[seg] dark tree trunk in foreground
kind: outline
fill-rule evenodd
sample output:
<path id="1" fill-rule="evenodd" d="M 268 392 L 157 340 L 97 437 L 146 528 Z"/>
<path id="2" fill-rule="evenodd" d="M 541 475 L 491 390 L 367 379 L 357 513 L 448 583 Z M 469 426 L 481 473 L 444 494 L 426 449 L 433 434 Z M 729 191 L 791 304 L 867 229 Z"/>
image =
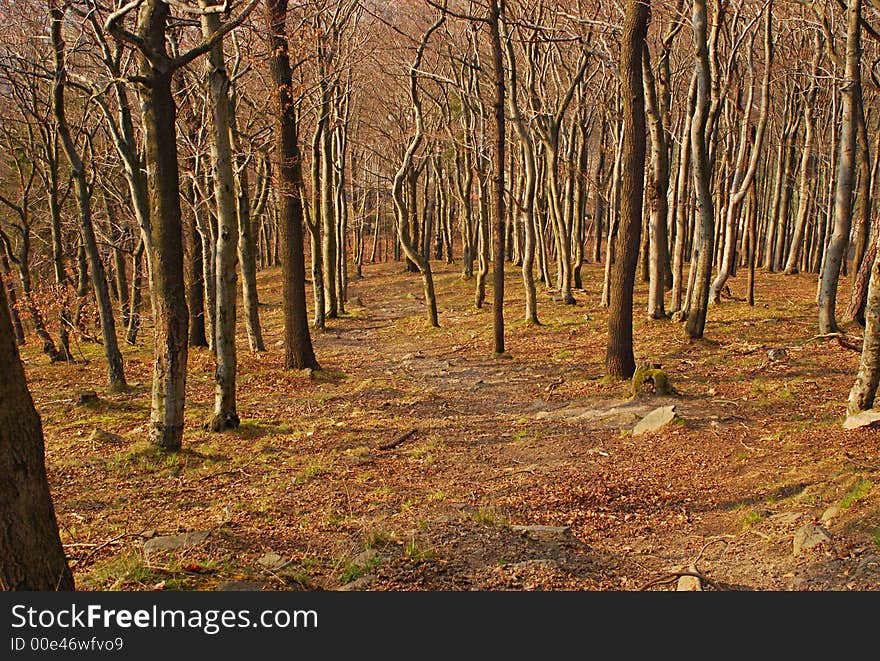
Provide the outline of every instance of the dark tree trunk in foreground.
<path id="1" fill-rule="evenodd" d="M 62 547 L 44 464 L 44 442 L 41 422 L 29 393 L 8 309 L 4 288 L 0 286 L 0 375 L 0 442 L 0 513 L 2 520 L 0 527 L 0 590 L 39 591 L 74 590 L 74 581 Z"/>
<path id="2" fill-rule="evenodd" d="M 266 11 L 271 71 L 277 102 L 276 136 L 278 159 L 278 184 L 281 207 L 280 229 L 281 233 L 285 339 L 285 369 L 319 368 L 311 341 L 306 303 L 305 266 L 303 243 L 303 208 L 300 182 L 302 178 L 296 112 L 292 94 L 292 76 L 285 24 L 288 0 L 266 0 Z"/>
<path id="3" fill-rule="evenodd" d="M 633 294 L 641 233 L 646 153 L 646 130 L 645 107 L 642 67 L 642 55 L 650 14 L 650 6 L 646 1 L 630 0 L 627 5 L 621 40 L 620 65 L 624 128 L 622 159 L 622 175 L 619 238 L 620 253 L 613 266 L 609 291 L 610 296 L 606 369 L 609 376 L 629 379 L 635 371 L 633 348 Z"/>

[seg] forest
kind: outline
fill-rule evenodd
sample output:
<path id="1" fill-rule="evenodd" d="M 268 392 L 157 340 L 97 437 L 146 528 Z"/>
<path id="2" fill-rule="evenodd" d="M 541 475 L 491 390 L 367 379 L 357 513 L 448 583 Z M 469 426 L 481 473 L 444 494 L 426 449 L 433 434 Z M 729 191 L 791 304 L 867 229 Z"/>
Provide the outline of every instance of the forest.
<path id="1" fill-rule="evenodd" d="M 4 590 L 56 591 L 666 591 L 836 591 L 880 589 L 880 408 L 874 408 L 880 374 L 880 5 L 856 0 L 197 0 L 0 0 L 0 288 L 0 586 Z"/>

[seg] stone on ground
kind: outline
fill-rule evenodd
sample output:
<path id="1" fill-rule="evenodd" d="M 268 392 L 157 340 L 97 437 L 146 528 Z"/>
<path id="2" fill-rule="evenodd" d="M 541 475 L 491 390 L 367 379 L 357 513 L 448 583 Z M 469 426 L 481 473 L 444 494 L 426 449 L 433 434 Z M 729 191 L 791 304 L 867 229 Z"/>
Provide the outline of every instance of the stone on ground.
<path id="1" fill-rule="evenodd" d="M 194 547 L 204 542 L 210 534 L 210 531 L 194 531 L 175 535 L 154 537 L 144 543 L 144 552 L 148 555 L 155 552 L 162 551 L 171 551 L 183 548 L 189 548 Z"/>
<path id="2" fill-rule="evenodd" d="M 798 529 L 794 536 L 793 545 L 793 553 L 796 557 L 803 551 L 827 544 L 830 545 L 832 541 L 830 534 L 823 527 L 811 524 L 807 524 Z"/>
<path id="3" fill-rule="evenodd" d="M 677 418 L 675 411 L 675 405 L 671 405 L 658 408 L 653 410 L 638 423 L 634 427 L 632 433 L 636 436 L 657 431 L 671 423 Z"/>
<path id="4" fill-rule="evenodd" d="M 864 427 L 875 426 L 880 420 L 880 411 L 872 410 L 864 411 L 857 414 L 847 416 L 843 424 L 843 428 L 849 430 Z"/>

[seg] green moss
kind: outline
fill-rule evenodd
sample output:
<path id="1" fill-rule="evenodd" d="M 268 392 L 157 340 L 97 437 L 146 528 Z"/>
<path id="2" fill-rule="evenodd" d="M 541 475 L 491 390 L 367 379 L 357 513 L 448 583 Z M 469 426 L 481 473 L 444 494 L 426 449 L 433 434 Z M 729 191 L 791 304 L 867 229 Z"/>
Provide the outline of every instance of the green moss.
<path id="1" fill-rule="evenodd" d="M 642 367 L 635 372 L 632 378 L 632 384 L 631 393 L 632 397 L 637 397 L 645 395 L 652 394 L 664 396 L 673 394 L 667 374 L 661 369 L 653 367 Z"/>

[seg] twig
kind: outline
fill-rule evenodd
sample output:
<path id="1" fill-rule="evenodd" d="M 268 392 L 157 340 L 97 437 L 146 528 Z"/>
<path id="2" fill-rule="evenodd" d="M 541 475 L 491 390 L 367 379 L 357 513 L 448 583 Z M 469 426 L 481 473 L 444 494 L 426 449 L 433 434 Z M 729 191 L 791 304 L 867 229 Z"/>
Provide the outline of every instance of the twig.
<path id="1" fill-rule="evenodd" d="M 846 460 L 849 462 L 857 466 L 871 470 L 876 471 L 880 470 L 880 466 L 874 464 L 870 464 L 864 463 L 855 459 L 849 454 L 845 452 Z"/>
<path id="2" fill-rule="evenodd" d="M 487 478 L 486 479 L 487 482 L 492 481 L 519 474 L 526 473 L 535 474 L 535 470 L 532 468 L 524 468 L 507 472 Z"/>
<path id="3" fill-rule="evenodd" d="M 75 560 L 72 566 L 73 567 L 79 566 L 89 560 L 97 554 L 97 552 L 110 545 L 117 542 L 126 537 L 133 536 L 140 536 L 144 531 L 137 533 L 130 533 L 124 532 L 102 543 L 98 544 L 87 554 Z"/>
<path id="4" fill-rule="evenodd" d="M 805 346 L 815 341 L 824 340 L 837 339 L 841 346 L 844 346 L 844 342 L 848 341 L 848 337 L 845 333 L 839 332 L 831 332 L 833 333 L 822 334 L 814 336 L 802 343 L 800 346 Z M 855 341 L 861 341 L 861 338 L 855 338 Z"/>
<path id="5" fill-rule="evenodd" d="M 720 542 L 727 544 L 729 543 L 726 539 L 722 538 L 714 538 L 704 544 L 700 550 L 696 557 L 689 565 L 693 566 L 697 566 L 702 557 L 704 553 L 708 548 L 710 546 L 715 543 Z"/>
<path id="6" fill-rule="evenodd" d="M 413 428 L 408 431 L 401 434 L 396 437 L 390 441 L 383 444 L 379 445 L 379 450 L 387 450 L 392 449 L 400 445 L 412 436 L 419 430 Z"/>

